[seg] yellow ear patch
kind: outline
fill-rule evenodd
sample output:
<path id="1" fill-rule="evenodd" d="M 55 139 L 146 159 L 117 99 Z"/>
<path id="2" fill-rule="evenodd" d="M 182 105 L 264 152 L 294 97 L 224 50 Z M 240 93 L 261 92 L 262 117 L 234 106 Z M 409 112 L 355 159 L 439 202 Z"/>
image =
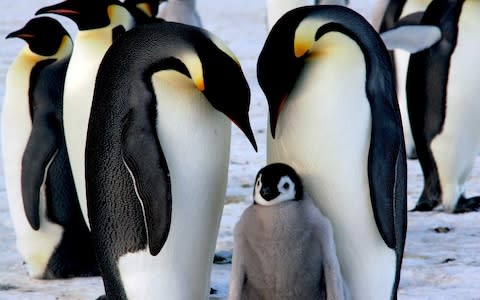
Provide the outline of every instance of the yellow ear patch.
<path id="1" fill-rule="evenodd" d="M 294 39 L 294 53 L 297 58 L 302 56 L 306 53 L 311 50 L 314 45 L 315 41 L 315 35 L 318 29 L 322 26 L 331 20 L 320 18 L 314 15 L 310 15 L 303 20 L 298 26 L 295 32 Z"/>
<path id="2" fill-rule="evenodd" d="M 146 13 L 149 17 L 153 17 L 153 14 L 151 6 L 147 3 L 140 3 L 136 5 L 136 7 Z"/>
<path id="3" fill-rule="evenodd" d="M 178 58 L 184 63 L 190 74 L 191 78 L 198 90 L 202 91 L 202 93 L 205 89 L 203 74 L 203 67 L 201 62 L 199 58 L 196 54 L 196 53 L 192 51 L 193 52 L 186 52 L 179 55 Z"/>

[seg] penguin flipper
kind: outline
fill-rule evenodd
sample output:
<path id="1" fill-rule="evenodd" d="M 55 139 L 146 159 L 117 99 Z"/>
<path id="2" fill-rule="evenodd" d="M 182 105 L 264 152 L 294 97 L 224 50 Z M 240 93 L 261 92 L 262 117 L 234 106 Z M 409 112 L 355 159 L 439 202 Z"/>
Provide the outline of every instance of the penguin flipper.
<path id="1" fill-rule="evenodd" d="M 396 148 L 396 155 L 393 157 L 384 149 L 389 147 L 388 140 L 383 139 L 388 143 L 384 144 L 377 143 L 377 146 L 370 150 L 374 156 L 383 158 L 369 163 L 369 181 L 371 193 L 371 198 L 374 215 L 380 234 L 389 248 L 394 249 L 403 248 L 400 244 L 404 239 L 406 228 L 406 158 L 403 146 Z M 392 160 L 394 160 L 393 169 L 390 167 Z M 390 144 L 393 148 L 394 140 L 389 140 L 393 144 Z"/>
<path id="2" fill-rule="evenodd" d="M 122 153 L 124 162 L 132 177 L 136 193 L 142 205 L 147 233 L 147 237 L 151 255 L 155 256 L 159 253 L 165 242 L 168 236 L 171 220 L 172 199 L 171 196 L 171 186 L 168 167 L 156 133 L 156 128 L 154 118 L 150 118 L 149 110 L 136 109 L 129 112 L 125 120 L 122 132 Z"/>
<path id="3" fill-rule="evenodd" d="M 58 152 L 58 146 L 60 142 L 61 132 L 61 126 L 59 120 L 52 114 L 48 114 L 43 118 L 39 118 L 34 120 L 31 133 L 24 153 L 22 159 L 21 181 L 24 210 L 28 221 L 34 230 L 40 229 L 40 216 L 39 207 L 41 186 L 45 181 L 49 167 Z"/>

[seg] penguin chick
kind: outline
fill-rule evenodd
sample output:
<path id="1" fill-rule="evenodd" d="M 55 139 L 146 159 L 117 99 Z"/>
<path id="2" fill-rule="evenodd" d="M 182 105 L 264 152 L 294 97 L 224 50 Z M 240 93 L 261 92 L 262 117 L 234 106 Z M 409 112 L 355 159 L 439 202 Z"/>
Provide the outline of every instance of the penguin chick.
<path id="1" fill-rule="evenodd" d="M 276 163 L 266 166 L 258 172 L 253 194 L 254 204 L 247 208 L 242 215 L 234 230 L 234 248 L 233 263 L 230 284 L 229 300 L 255 299 L 350 299 L 342 277 L 334 243 L 332 226 L 329 221 L 314 205 L 310 198 L 304 193 L 301 180 L 295 171 L 288 165 Z"/>

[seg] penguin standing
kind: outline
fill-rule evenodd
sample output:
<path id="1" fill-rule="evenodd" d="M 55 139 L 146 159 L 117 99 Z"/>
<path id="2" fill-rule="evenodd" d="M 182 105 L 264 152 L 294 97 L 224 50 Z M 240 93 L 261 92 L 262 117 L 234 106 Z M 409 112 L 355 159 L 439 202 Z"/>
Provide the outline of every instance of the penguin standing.
<path id="1" fill-rule="evenodd" d="M 443 34 L 440 42 L 428 49 L 411 56 L 408 71 L 407 84 L 408 108 L 418 155 L 424 176 L 424 189 L 415 209 L 422 211 L 431 210 L 441 203 L 447 212 L 462 212 L 478 210 L 480 203 L 480 196 L 466 199 L 464 193 L 464 184 L 472 170 L 476 157 L 480 150 L 480 131 L 475 121 L 480 113 L 480 102 L 476 100 L 480 89 L 478 82 L 480 66 L 478 55 L 480 48 L 480 39 L 478 32 L 480 21 L 480 3 L 476 1 L 458 1 L 434 0 L 426 10 L 421 23 L 435 25 L 441 28 Z"/>
<path id="2" fill-rule="evenodd" d="M 86 202 L 85 183 L 85 147 L 87 130 L 96 73 L 101 60 L 115 38 L 133 27 L 135 22 L 131 14 L 120 2 L 113 0 L 67 0 L 58 4 L 40 9 L 37 14 L 51 13 L 61 15 L 72 19 L 77 25 L 79 30 L 75 39 L 75 45 L 67 71 L 65 82 L 64 101 L 64 123 L 66 143 L 72 167 L 77 193 L 84 218 L 89 226 Z"/>
<path id="3" fill-rule="evenodd" d="M 234 229 L 234 252 L 229 294 L 229 300 L 254 299 L 280 299 L 284 300 L 311 299 L 334 299 L 341 300 L 350 299 L 344 283 L 336 253 L 332 227 L 329 221 L 314 205 L 311 199 L 303 193 L 303 187 L 300 178 L 292 168 L 284 164 L 277 163 L 266 166 L 258 172 L 254 189 L 254 203 L 244 211 Z"/>
<path id="4" fill-rule="evenodd" d="M 269 163 L 283 162 L 292 166 L 302 178 L 306 192 L 311 196 L 317 206 L 332 223 L 339 262 L 353 299 L 396 299 L 406 232 L 406 164 L 401 123 L 390 60 L 387 50 L 374 29 L 358 14 L 347 8 L 339 6 L 300 7 L 284 15 L 272 29 L 261 52 L 257 65 L 258 79 L 268 101 L 270 116 L 270 132 L 267 143 L 267 159 Z"/>
<path id="5" fill-rule="evenodd" d="M 240 127 L 256 150 L 256 146 L 248 116 L 250 91 L 239 64 L 226 47 L 203 30 L 179 23 L 157 22 L 136 27 L 117 40 L 107 52 L 100 66 L 97 77 L 87 140 L 86 161 L 87 195 L 92 233 L 95 245 L 101 255 L 99 261 L 108 299 L 158 299 L 159 295 L 166 299 L 206 299 L 209 293 L 210 272 L 226 189 L 231 129 L 228 118 Z"/>
<path id="6" fill-rule="evenodd" d="M 98 275 L 98 270 L 88 228 L 84 222 L 78 202 L 64 139 L 62 123 L 62 104 L 63 88 L 66 70 L 73 46 L 70 37 L 63 27 L 56 20 L 46 17 L 32 19 L 20 30 L 10 33 L 6 38 L 20 38 L 29 43 L 21 51 L 8 71 L 5 96 L 2 114 L 2 132 L 3 160 L 8 202 L 16 236 L 18 249 L 31 277 L 46 279 Z"/>

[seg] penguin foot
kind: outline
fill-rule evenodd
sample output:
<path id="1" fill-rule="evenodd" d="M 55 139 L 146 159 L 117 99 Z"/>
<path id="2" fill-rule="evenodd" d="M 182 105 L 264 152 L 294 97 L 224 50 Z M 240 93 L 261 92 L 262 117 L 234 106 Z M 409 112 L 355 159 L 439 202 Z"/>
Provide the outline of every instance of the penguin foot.
<path id="1" fill-rule="evenodd" d="M 480 210 L 480 196 L 476 196 L 478 197 L 467 198 L 461 197 L 457 203 L 457 204 L 453 213 L 460 213 L 475 212 Z"/>
<path id="2" fill-rule="evenodd" d="M 418 211 L 422 212 L 431 211 L 437 206 L 438 206 L 439 202 L 435 200 L 433 201 L 425 200 L 421 198 L 417 203 L 415 208 L 412 210 L 411 211 L 413 212 Z"/>

